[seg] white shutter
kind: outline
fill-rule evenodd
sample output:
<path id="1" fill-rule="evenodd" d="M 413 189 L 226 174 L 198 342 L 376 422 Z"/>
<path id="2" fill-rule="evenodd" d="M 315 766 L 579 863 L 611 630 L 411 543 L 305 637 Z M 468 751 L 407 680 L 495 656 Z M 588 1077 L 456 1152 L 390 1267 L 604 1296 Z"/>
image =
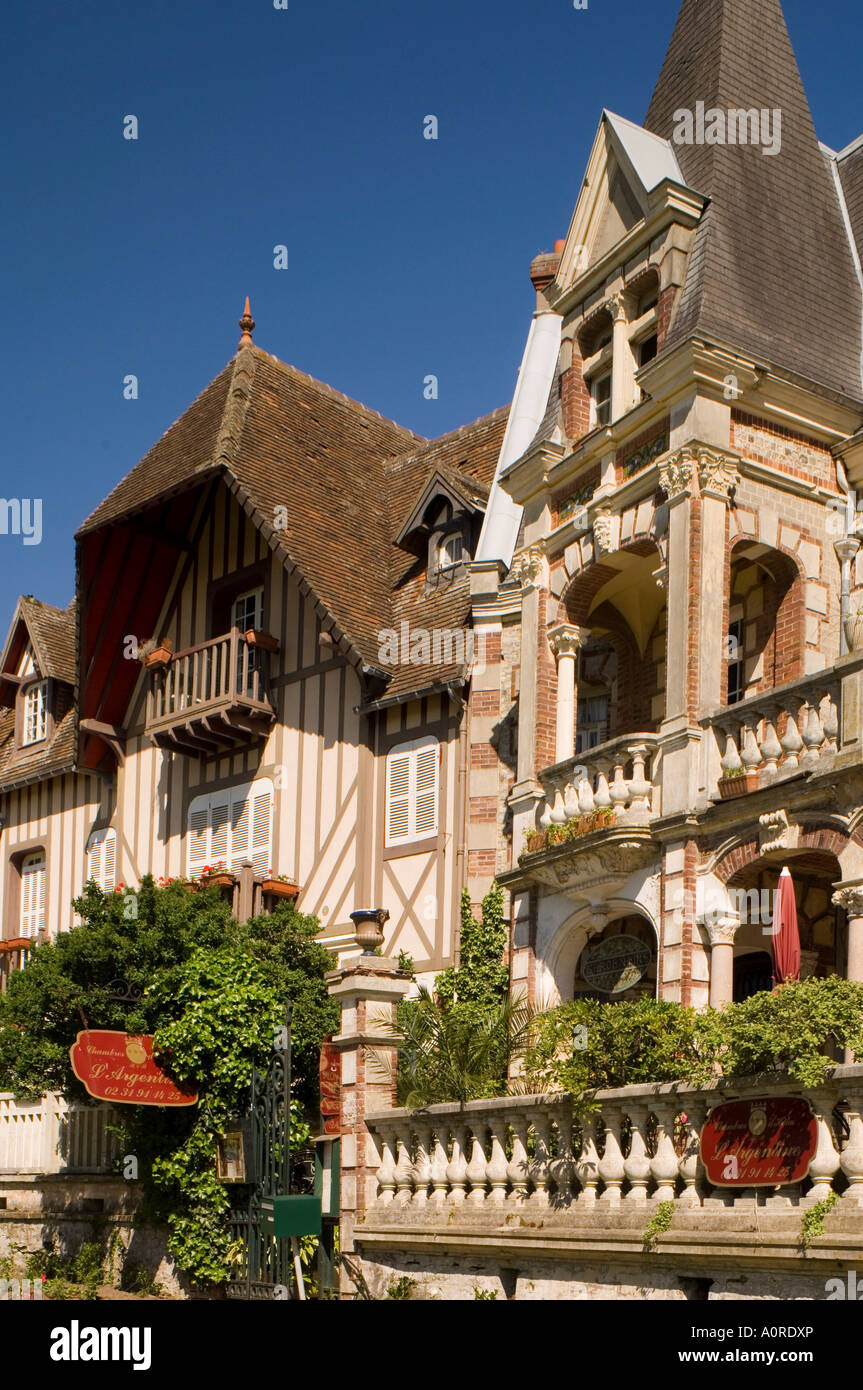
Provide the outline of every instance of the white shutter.
<path id="1" fill-rule="evenodd" d="M 189 809 L 188 822 L 188 873 L 190 877 L 197 877 L 208 863 L 210 815 L 209 797 L 195 798 Z"/>
<path id="2" fill-rule="evenodd" d="M 273 785 L 269 779 L 262 779 L 258 782 L 245 784 L 196 798 L 190 805 L 188 819 L 188 871 L 191 877 L 199 874 L 206 865 L 214 867 L 221 863 L 232 872 L 239 872 L 243 862 L 250 860 L 258 874 L 268 871 L 272 864 L 272 819 Z"/>
<path id="3" fill-rule="evenodd" d="M 85 882 L 93 880 L 103 892 L 112 892 L 116 885 L 116 832 L 112 829 L 103 829 L 92 833 L 87 842 L 85 857 Z"/>
<path id="4" fill-rule="evenodd" d="M 389 753 L 387 761 L 386 814 L 386 842 L 388 846 L 427 838 L 437 833 L 437 819 L 439 744 L 437 740 L 428 737 L 397 746 Z"/>
<path id="5" fill-rule="evenodd" d="M 414 761 L 415 777 L 415 795 L 414 799 L 415 813 L 415 837 L 419 839 L 437 834 L 437 802 L 439 747 L 437 741 L 433 741 L 416 749 Z"/>
<path id="6" fill-rule="evenodd" d="M 271 784 L 266 782 L 252 788 L 250 819 L 250 835 L 249 856 L 253 864 L 256 874 L 265 874 L 273 867 L 272 842 L 273 797 Z"/>
<path id="7" fill-rule="evenodd" d="M 35 939 L 45 923 L 46 893 L 46 862 L 44 852 L 40 851 L 25 857 L 21 865 L 21 898 L 20 935 Z"/>

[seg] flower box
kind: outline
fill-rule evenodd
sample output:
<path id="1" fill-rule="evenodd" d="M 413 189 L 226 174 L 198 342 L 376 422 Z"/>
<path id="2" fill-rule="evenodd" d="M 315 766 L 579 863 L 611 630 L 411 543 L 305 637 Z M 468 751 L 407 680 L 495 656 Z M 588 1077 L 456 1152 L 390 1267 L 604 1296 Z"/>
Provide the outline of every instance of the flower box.
<path id="1" fill-rule="evenodd" d="M 296 897 L 300 891 L 297 883 L 290 881 L 269 878 L 263 880 L 261 885 L 262 893 L 291 900 Z"/>
<path id="2" fill-rule="evenodd" d="M 244 636 L 248 645 L 272 653 L 277 653 L 279 650 L 279 643 L 277 639 L 270 634 L 265 632 L 250 629 L 245 632 Z"/>
<path id="3" fill-rule="evenodd" d="M 718 783 L 720 798 L 727 799 L 737 796 L 758 788 L 759 782 L 758 772 L 747 772 L 742 775 L 728 778 L 720 778 Z"/>
<path id="4" fill-rule="evenodd" d="M 235 875 L 227 871 L 219 870 L 208 873 L 202 874 L 200 881 L 201 886 L 233 887 L 236 881 Z"/>
<path id="5" fill-rule="evenodd" d="M 156 648 L 144 657 L 144 663 L 145 667 L 149 668 L 168 664 L 172 658 L 173 653 L 170 647 L 163 645 Z"/>
<path id="6" fill-rule="evenodd" d="M 11 952 L 24 949 L 29 949 L 35 946 L 36 942 L 31 937 L 15 937 L 7 940 L 3 943 L 7 951 Z"/>

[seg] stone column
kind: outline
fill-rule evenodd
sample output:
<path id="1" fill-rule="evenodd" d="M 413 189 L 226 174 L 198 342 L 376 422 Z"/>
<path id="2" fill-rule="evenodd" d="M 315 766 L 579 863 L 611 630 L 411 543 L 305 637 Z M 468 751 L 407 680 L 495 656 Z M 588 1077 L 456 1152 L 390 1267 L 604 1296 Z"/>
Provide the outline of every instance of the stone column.
<path id="1" fill-rule="evenodd" d="M 558 762 L 573 758 L 575 749 L 576 693 L 577 659 L 579 650 L 584 644 L 586 634 L 582 629 L 568 624 L 561 624 L 549 630 L 549 643 L 557 661 L 556 749 L 555 757 Z"/>
<path id="2" fill-rule="evenodd" d="M 627 371 L 627 355 L 630 351 L 627 336 L 627 317 L 623 295 L 616 295 L 608 300 L 607 305 L 613 323 L 612 352 L 611 421 L 613 422 L 622 416 L 630 407 L 632 403 L 627 397 L 627 381 L 632 372 Z"/>
<path id="3" fill-rule="evenodd" d="M 660 731 L 662 739 L 662 815 L 689 810 L 694 804 L 697 785 L 697 758 L 693 756 L 693 742 L 700 739 L 700 731 L 693 728 L 690 716 L 690 638 L 691 620 L 690 585 L 693 580 L 691 546 L 691 515 L 695 462 L 690 449 L 683 448 L 670 455 L 660 466 L 660 485 L 668 498 L 668 529 L 665 585 L 667 594 L 666 680 L 665 715 Z"/>
<path id="4" fill-rule="evenodd" d="M 721 705 L 726 651 L 726 633 L 723 629 L 725 587 L 726 518 L 729 502 L 740 477 L 733 458 L 721 451 L 699 446 L 695 451 L 701 498 L 701 535 L 700 580 L 697 601 L 699 625 L 698 711 L 711 711 Z"/>
<path id="5" fill-rule="evenodd" d="M 341 1083 L 339 1124 L 340 1146 L 340 1250 L 351 1258 L 355 1252 L 354 1231 L 377 1196 L 377 1170 L 381 1158 L 374 1139 L 365 1126 L 366 1114 L 395 1107 L 396 1039 L 392 1032 L 397 1006 L 410 990 L 410 977 L 391 959 L 363 953 L 327 976 L 329 992 L 341 1005 L 341 1027 L 331 1044 L 341 1052 Z M 345 1298 L 354 1292 L 354 1286 L 343 1267 L 339 1279 L 340 1294 Z"/>
<path id="6" fill-rule="evenodd" d="M 738 916 L 731 914 L 727 914 L 705 922 L 711 946 L 710 969 L 710 985 L 709 1002 L 711 1007 L 718 1007 L 733 1000 L 733 950 L 734 940 L 739 923 Z"/>
<path id="7" fill-rule="evenodd" d="M 844 909 L 848 919 L 848 936 L 847 979 L 855 981 L 863 981 L 863 879 L 839 885 L 832 897 L 833 904 Z"/>
<path id="8" fill-rule="evenodd" d="M 519 684 L 518 742 L 517 777 L 509 800 L 513 815 L 513 844 L 523 845 L 524 832 L 535 827 L 536 807 L 543 794 L 536 780 L 535 754 L 537 719 L 537 693 L 539 638 L 539 595 L 545 564 L 543 553 L 538 547 L 532 549 L 516 563 L 515 572 L 522 586 L 521 649 Z"/>

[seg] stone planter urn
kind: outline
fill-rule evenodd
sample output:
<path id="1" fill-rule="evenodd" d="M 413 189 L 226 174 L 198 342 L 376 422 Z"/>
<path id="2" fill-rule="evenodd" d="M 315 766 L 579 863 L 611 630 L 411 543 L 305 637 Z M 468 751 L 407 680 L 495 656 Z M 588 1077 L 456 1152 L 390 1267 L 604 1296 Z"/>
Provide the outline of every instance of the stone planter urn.
<path id="1" fill-rule="evenodd" d="M 349 914 L 355 926 L 355 939 L 362 949 L 364 954 L 372 954 L 381 947 L 383 940 L 383 925 L 389 918 L 389 910 L 379 908 L 373 909 L 356 909 Z"/>
<path id="2" fill-rule="evenodd" d="M 850 612 L 845 619 L 845 633 L 850 652 L 863 651 L 863 608 Z"/>

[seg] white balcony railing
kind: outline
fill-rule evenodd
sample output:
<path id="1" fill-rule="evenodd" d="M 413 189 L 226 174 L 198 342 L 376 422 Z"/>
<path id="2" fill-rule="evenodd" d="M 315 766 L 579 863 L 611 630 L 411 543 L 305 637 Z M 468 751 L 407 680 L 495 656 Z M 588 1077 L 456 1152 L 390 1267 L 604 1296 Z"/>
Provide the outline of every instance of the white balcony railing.
<path id="1" fill-rule="evenodd" d="M 566 761 L 555 764 L 540 773 L 546 801 L 540 806 L 539 823 L 543 829 L 581 818 L 594 817 L 598 829 L 604 824 L 646 825 L 660 811 L 658 776 L 659 753 L 657 735 L 645 733 L 631 733 L 597 746 Z"/>

